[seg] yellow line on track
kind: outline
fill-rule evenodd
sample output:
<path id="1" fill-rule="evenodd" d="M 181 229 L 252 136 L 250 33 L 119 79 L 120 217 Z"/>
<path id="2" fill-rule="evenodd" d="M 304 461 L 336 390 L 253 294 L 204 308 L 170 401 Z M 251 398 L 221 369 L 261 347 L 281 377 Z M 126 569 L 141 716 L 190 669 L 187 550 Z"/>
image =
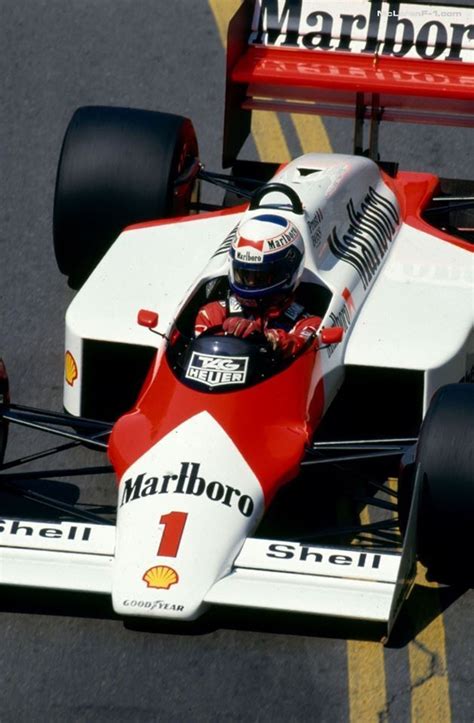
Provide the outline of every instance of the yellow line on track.
<path id="1" fill-rule="evenodd" d="M 223 47 L 226 48 L 227 44 L 227 33 L 229 22 L 241 4 L 241 0 L 208 0 L 209 5 L 213 14 L 218 30 Z"/>
<path id="2" fill-rule="evenodd" d="M 272 112 L 253 112 L 252 117 L 252 133 L 260 159 L 270 162 L 286 162 L 290 160 L 290 154 L 286 140 L 276 113 Z M 227 41 L 227 30 L 229 21 L 241 4 L 240 0 L 207 0 L 215 19 L 221 41 L 225 49 Z"/>
<path id="3" fill-rule="evenodd" d="M 260 159 L 269 162 L 276 162 L 285 163 L 291 160 L 290 154 L 286 140 L 277 115 L 276 113 L 267 111 L 254 111 L 252 115 L 252 133 Z"/>
<path id="4" fill-rule="evenodd" d="M 292 114 L 291 117 L 300 142 L 301 148 L 303 153 L 315 152 L 326 153 L 332 153 L 333 151 L 329 138 L 322 119 L 318 116 L 311 116 L 299 114 Z"/>
<path id="5" fill-rule="evenodd" d="M 383 646 L 377 642 L 347 641 L 347 659 L 349 698 L 349 710 L 351 723 L 378 723 L 385 718 L 387 703 L 384 652 Z M 362 511 L 360 517 L 361 524 L 369 524 L 370 520 L 367 506 Z"/>
<path id="6" fill-rule="evenodd" d="M 419 587 L 417 591 L 417 606 L 421 614 L 423 607 L 428 607 L 436 616 L 433 621 L 417 635 L 414 641 L 409 644 L 408 649 L 411 685 L 412 689 L 411 700 L 411 717 L 412 723 L 450 723 L 451 719 L 448 672 L 447 667 L 445 639 L 445 630 L 439 602 L 439 597 L 436 592 L 437 584 L 426 581 L 426 570 L 418 563 L 416 582 Z"/>
<path id="7" fill-rule="evenodd" d="M 377 642 L 347 641 L 347 657 L 350 719 L 351 723 L 378 723 L 386 717 L 387 704 L 386 697 L 386 687 L 383 646 Z"/>
<path id="8" fill-rule="evenodd" d="M 269 162 L 288 162 L 291 158 L 286 140 L 276 113 L 267 111 L 268 112 L 254 112 L 252 116 L 252 133 L 260 159 Z M 332 152 L 331 145 L 323 123 L 319 116 L 309 116 L 298 114 L 292 114 L 291 116 L 303 153 L 312 152 Z M 240 0 L 208 0 L 210 8 L 213 13 L 223 47 L 225 48 L 227 40 L 227 30 L 230 18 L 234 15 L 240 5 Z"/>

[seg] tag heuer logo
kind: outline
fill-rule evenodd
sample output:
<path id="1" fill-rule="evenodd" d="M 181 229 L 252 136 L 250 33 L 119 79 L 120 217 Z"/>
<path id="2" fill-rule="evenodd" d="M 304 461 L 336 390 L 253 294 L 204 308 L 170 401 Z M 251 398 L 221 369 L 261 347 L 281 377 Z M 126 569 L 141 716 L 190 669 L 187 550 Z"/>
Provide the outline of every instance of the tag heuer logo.
<path id="1" fill-rule="evenodd" d="M 248 357 L 235 357 L 215 356 L 193 352 L 186 373 L 186 378 L 214 387 L 224 385 L 235 385 L 245 383 L 247 374 L 248 361 Z"/>

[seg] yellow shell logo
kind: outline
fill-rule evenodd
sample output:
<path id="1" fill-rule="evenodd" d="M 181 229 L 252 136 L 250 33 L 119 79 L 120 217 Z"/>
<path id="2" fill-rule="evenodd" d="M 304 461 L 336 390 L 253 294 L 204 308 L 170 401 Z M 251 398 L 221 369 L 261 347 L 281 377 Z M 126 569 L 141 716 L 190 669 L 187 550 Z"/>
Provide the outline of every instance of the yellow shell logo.
<path id="1" fill-rule="evenodd" d="M 72 387 L 74 383 L 78 376 L 78 371 L 76 362 L 71 352 L 67 351 L 65 355 L 65 378 L 67 383 Z"/>
<path id="2" fill-rule="evenodd" d="M 179 577 L 176 571 L 171 567 L 159 565 L 161 566 L 155 566 L 147 570 L 144 574 L 142 578 L 147 584 L 147 588 L 168 589 L 179 581 Z"/>

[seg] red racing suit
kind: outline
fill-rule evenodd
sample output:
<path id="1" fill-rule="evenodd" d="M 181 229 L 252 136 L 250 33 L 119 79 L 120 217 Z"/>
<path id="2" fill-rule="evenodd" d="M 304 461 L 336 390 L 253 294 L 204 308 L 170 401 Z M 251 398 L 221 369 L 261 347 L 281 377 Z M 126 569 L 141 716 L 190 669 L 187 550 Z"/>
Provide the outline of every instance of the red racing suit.
<path id="1" fill-rule="evenodd" d="M 282 305 L 268 308 L 264 313 L 259 315 L 256 310 L 242 305 L 235 296 L 231 295 L 224 301 L 216 301 L 208 303 L 199 310 L 195 323 L 195 333 L 197 337 L 204 332 L 212 330 L 217 334 L 223 333 L 245 338 L 257 333 L 262 333 L 273 347 L 280 350 L 286 357 L 297 353 L 317 331 L 321 323 L 321 318 L 307 314 L 302 306 L 290 298 Z"/>

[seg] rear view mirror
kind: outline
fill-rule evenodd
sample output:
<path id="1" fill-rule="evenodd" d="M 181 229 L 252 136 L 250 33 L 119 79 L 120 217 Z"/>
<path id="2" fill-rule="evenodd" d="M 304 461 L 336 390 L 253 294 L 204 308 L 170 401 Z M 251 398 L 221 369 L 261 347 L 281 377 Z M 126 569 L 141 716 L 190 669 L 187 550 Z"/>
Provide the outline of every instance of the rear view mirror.
<path id="1" fill-rule="evenodd" d="M 138 313 L 137 322 L 139 325 L 150 329 L 154 329 L 158 324 L 159 317 L 157 312 L 151 311 L 152 310 L 141 309 Z"/>
<path id="2" fill-rule="evenodd" d="M 328 328 L 324 328 L 321 332 L 320 337 L 322 343 L 329 345 L 340 343 L 343 339 L 344 331 L 343 327 L 332 327 Z"/>

